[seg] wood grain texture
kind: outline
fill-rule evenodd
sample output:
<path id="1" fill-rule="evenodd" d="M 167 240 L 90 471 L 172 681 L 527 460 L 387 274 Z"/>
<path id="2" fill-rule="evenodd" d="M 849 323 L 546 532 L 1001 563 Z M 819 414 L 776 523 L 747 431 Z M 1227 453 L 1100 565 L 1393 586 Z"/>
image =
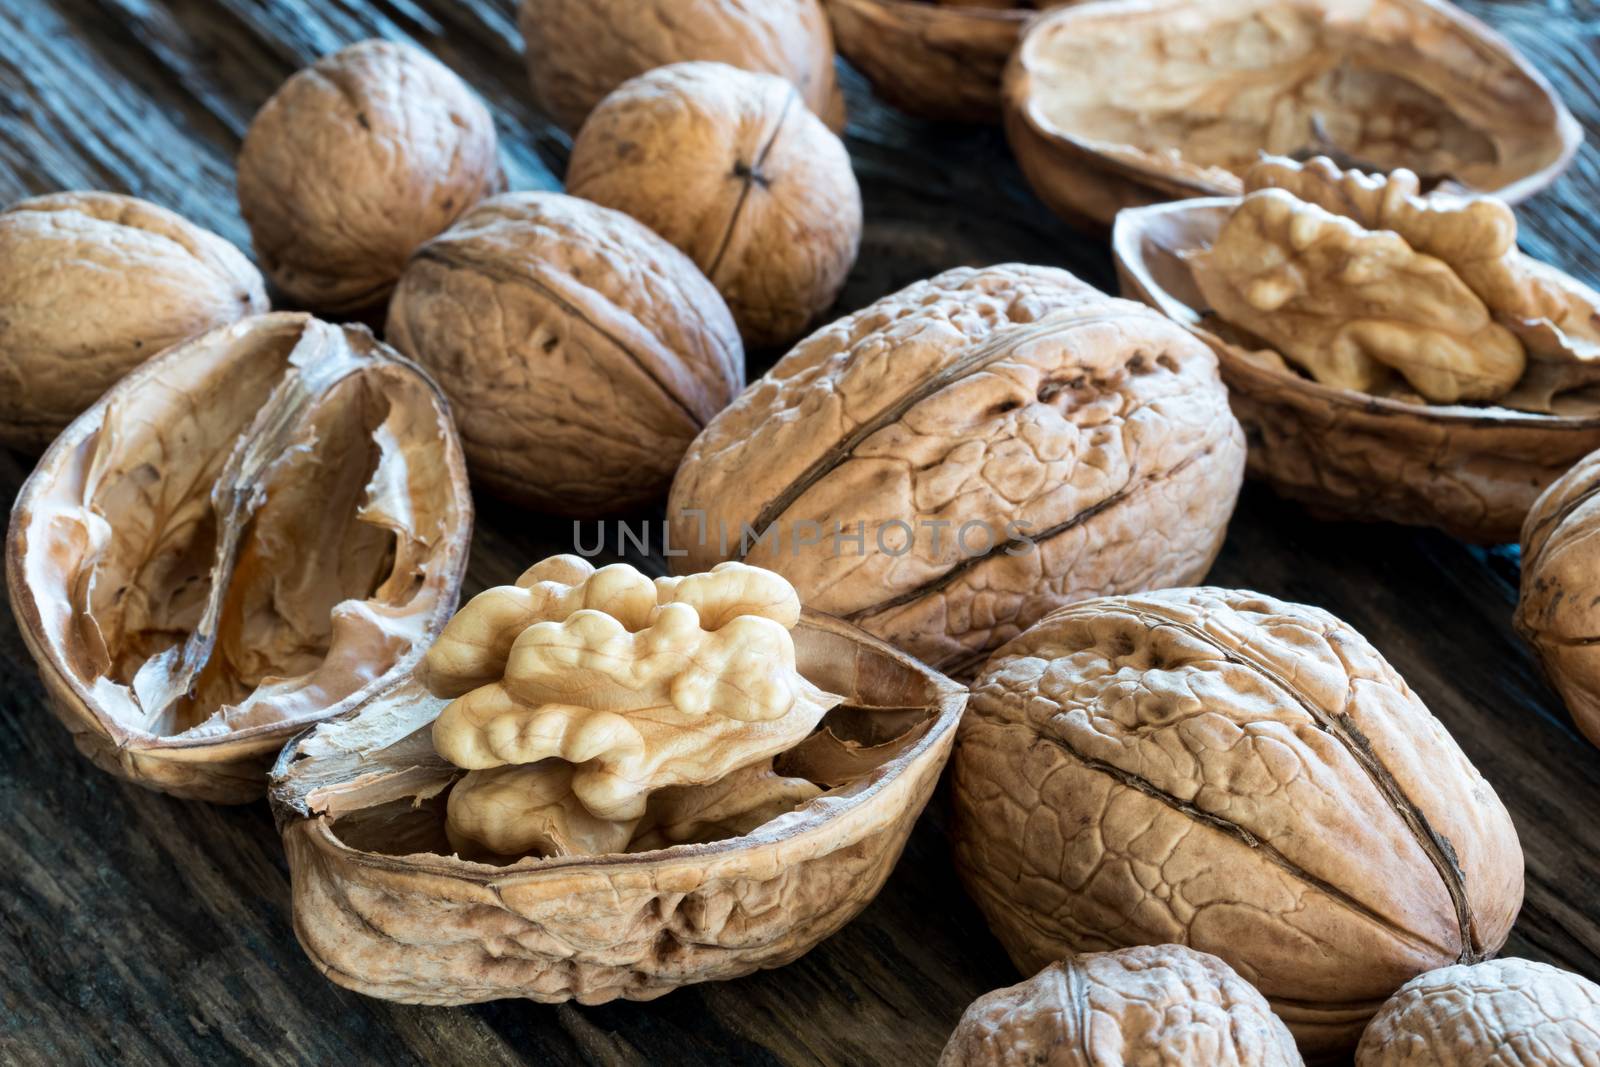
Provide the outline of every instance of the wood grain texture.
<path id="1" fill-rule="evenodd" d="M 682 990 L 655 1002 L 586 1008 L 505 1001 L 466 1009 L 419 1008 L 365 999 L 324 982 L 301 953 L 289 928 L 287 872 L 265 805 L 230 810 L 160 797 L 93 771 L 45 709 L 41 688 L 7 609 L 0 631 L 0 877 L 6 890 L 0 941 L 0 1063 L 769 1064 L 931 1064 L 963 1008 L 977 995 L 1018 979 L 952 876 L 937 796 L 883 893 L 857 921 L 792 966 L 737 981 Z M 510 0 L 0 0 L 0 202 L 59 188 L 97 187 L 145 195 L 244 245 L 248 237 L 234 203 L 232 159 L 251 114 L 289 73 L 318 55 L 369 35 L 413 39 L 462 74 L 492 106 L 512 188 L 557 188 L 568 145 L 529 105 Z M 1247 489 L 1212 580 L 1324 606 L 1359 628 L 1399 668 L 1508 802 L 1527 854 L 1528 900 L 1507 951 L 1600 975 L 1600 753 L 1579 737 L 1509 625 L 1517 575 L 1515 552 L 1476 550 L 1429 531 L 1321 524 L 1256 488 Z M 929 126 L 888 110 L 846 69 L 851 146 L 868 219 L 860 259 L 839 302 L 842 312 L 951 265 L 1019 260 L 1062 265 L 1106 289 L 1114 286 L 1106 249 L 1049 217 L 1020 179 L 998 130 Z M 1590 1 L 1474 2 L 1467 6 L 1512 37 L 1561 89 L 1591 138 L 1567 177 L 1521 212 L 1528 251 L 1600 282 L 1600 13 Z M 514 577 L 530 561 L 571 546 L 573 528 L 482 500 L 468 592 Z M 0 451 L 0 493 L 8 505 L 30 464 Z M 631 560 L 660 574 L 661 560 L 630 549 Z"/>

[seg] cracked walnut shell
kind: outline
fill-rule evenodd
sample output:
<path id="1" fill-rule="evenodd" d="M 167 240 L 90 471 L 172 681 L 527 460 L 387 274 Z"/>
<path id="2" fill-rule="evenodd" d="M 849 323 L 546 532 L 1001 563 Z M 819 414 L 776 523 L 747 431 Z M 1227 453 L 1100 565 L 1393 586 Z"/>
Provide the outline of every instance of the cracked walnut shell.
<path id="1" fill-rule="evenodd" d="M 1009 66 L 1005 84 L 1006 131 L 1024 174 L 1046 204 L 1065 217 L 1107 227 L 1119 209 L 1186 197 L 1240 194 L 1242 174 L 1265 152 L 1277 155 L 1326 154 L 1363 162 L 1369 171 L 1407 167 L 1425 176 L 1518 202 L 1549 184 L 1571 160 L 1582 138 L 1581 129 L 1543 77 L 1501 36 L 1444 0 L 1116 0 L 1049 11 L 1028 26 Z"/>
<path id="2" fill-rule="evenodd" d="M 1589 381 L 1586 316 L 1561 302 L 1582 299 L 1582 286 L 1524 258 L 1509 272 L 1524 294 L 1513 299 L 1484 286 L 1495 321 L 1517 335 L 1527 352 L 1526 374 L 1498 406 L 1438 405 L 1400 395 L 1379 395 L 1323 384 L 1293 370 L 1279 353 L 1210 315 L 1192 266 L 1193 255 L 1212 245 L 1240 201 L 1217 197 L 1126 210 L 1118 216 L 1111 241 L 1123 293 L 1156 308 L 1210 346 L 1217 354 L 1232 406 L 1250 440 L 1249 473 L 1321 515 L 1437 526 L 1468 540 L 1499 544 L 1516 539 L 1535 497 L 1576 462 L 1600 446 L 1600 403 Z M 1316 198 L 1364 217 L 1353 195 L 1334 184 Z M 1449 228 L 1420 243 L 1462 262 L 1446 244 Z M 1474 281 L 1507 268 L 1482 262 L 1464 275 Z M 1410 193 L 1391 178 L 1381 195 L 1392 200 Z M 1492 209 L 1472 208 L 1476 227 Z M 1391 207 L 1382 221 L 1401 226 Z"/>
<path id="3" fill-rule="evenodd" d="M 351 45 L 292 75 L 254 116 L 239 152 L 237 184 L 240 209 L 251 229 L 253 245 L 270 279 L 297 303 L 321 312 L 353 312 L 382 306 L 414 249 L 447 227 L 475 202 L 504 188 L 492 118 L 483 103 L 455 73 L 414 46 L 371 39 Z"/>
<path id="4" fill-rule="evenodd" d="M 558 193 L 509 193 L 485 200 L 414 254 L 389 305 L 386 339 L 433 372 L 451 398 L 476 486 L 550 513 L 581 517 L 613 513 L 644 505 L 665 493 L 684 449 L 743 383 L 743 350 L 732 318 L 713 286 L 682 253 L 637 221 L 620 212 Z"/>
<path id="5" fill-rule="evenodd" d="M 1124 1064 L 1154 1067 L 1301 1067 L 1303 1061 L 1287 1028 L 1272 1012 L 1264 997 L 1217 957 L 1172 943 L 1077 955 L 1049 965 L 1027 981 L 983 995 L 967 1009 L 942 1054 L 938 1067 L 1113 1067 Z"/>
<path id="6" fill-rule="evenodd" d="M 835 299 L 856 257 L 862 230 L 861 198 L 848 154 L 840 140 L 803 106 L 794 87 L 780 78 L 699 61 L 657 68 L 625 83 L 595 107 L 574 142 L 566 180 L 569 193 L 633 215 L 687 254 L 722 293 L 747 344 L 764 346 L 790 342 Z"/>
<path id="7" fill-rule="evenodd" d="M 835 619 L 806 611 L 792 630 L 797 670 L 811 684 L 844 697 L 818 730 L 778 760 L 777 775 L 810 779 L 821 792 L 758 826 L 720 820 L 714 795 L 676 803 L 676 820 L 631 843 L 638 851 L 607 855 L 527 856 L 493 865 L 458 857 L 446 833 L 446 797 L 462 773 L 435 753 L 430 727 L 446 702 L 416 683 L 392 690 L 341 721 L 322 724 L 286 747 L 274 772 L 273 803 L 289 858 L 296 935 L 319 970 L 340 985 L 374 996 L 415 1003 L 458 1004 L 508 997 L 589 1003 L 651 999 L 685 984 L 730 978 L 790 962 L 847 923 L 874 897 L 891 870 L 944 765 L 966 698 L 965 690 L 906 655 Z"/>
<path id="8" fill-rule="evenodd" d="M 808 108 L 836 132 L 845 126 L 845 102 L 835 77 L 832 35 L 820 0 L 522 0 L 519 22 L 525 44 L 527 64 L 537 105 L 568 133 L 575 133 L 595 106 L 621 83 L 657 67 L 685 61 L 712 61 L 783 77 L 795 85 Z"/>
<path id="9" fill-rule="evenodd" d="M 1244 446 L 1209 351 L 1157 313 L 1102 294 L 1059 269 L 1006 265 L 978 270 L 960 267 L 886 297 L 806 338 L 714 420 L 692 445 L 675 480 L 668 510 L 675 568 L 702 569 L 723 558 L 738 558 L 785 575 L 808 605 L 842 616 L 957 677 L 976 668 L 990 651 L 1063 603 L 1090 596 L 1192 582 L 1204 575 L 1219 548 L 1241 483 Z"/>
<path id="10" fill-rule="evenodd" d="M 454 609 L 466 561 L 472 514 L 464 464 L 446 404 L 432 381 L 361 328 L 329 326 L 300 313 L 250 317 L 180 344 L 137 368 L 69 426 L 46 453 L 15 499 L 7 545 L 7 575 L 12 606 L 56 712 L 86 756 L 111 773 L 177 796 L 241 803 L 261 797 L 267 768 L 285 741 L 314 721 L 348 711 L 408 672 Z"/>
<path id="11" fill-rule="evenodd" d="M 67 425 L 135 365 L 195 334 L 268 309 L 262 276 L 233 245 L 168 210 L 136 198 L 104 192 L 64 192 L 22 200 L 0 213 L 0 444 L 37 455 Z"/>
<path id="12" fill-rule="evenodd" d="M 1546 964 L 1517 958 L 1508 958 L 1448 967 L 1419 976 L 1406 984 L 1376 1015 L 1364 1033 L 1355 1058 L 1356 1067 L 1529 1067 L 1600 1062 L 1600 986 L 1576 974 Z"/>
<path id="13" fill-rule="evenodd" d="M 1024 973 L 1067 954 L 1174 942 L 1217 955 L 1266 996 L 1310 1059 L 1349 1051 L 1384 999 L 1417 974 L 1453 963 L 1483 961 L 1502 946 L 1522 901 L 1524 864 L 1514 827 L 1497 796 L 1392 667 L 1359 635 L 1324 611 L 1247 592 L 1199 588 L 1087 601 L 1059 610 L 996 653 L 975 686 L 952 765 L 953 845 L 960 875 L 1013 960 Z"/>

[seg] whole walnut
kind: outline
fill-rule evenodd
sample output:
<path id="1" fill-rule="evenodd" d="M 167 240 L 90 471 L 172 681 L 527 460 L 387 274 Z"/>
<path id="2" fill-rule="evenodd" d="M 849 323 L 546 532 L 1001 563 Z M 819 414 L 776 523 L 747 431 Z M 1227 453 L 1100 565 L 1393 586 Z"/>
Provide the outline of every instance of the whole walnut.
<path id="1" fill-rule="evenodd" d="M 700 62 L 665 66 L 636 77 L 605 98 L 589 116 L 574 144 L 566 181 L 568 192 L 629 213 L 688 254 L 724 296 L 747 344 L 772 345 L 790 342 L 835 299 L 856 257 L 862 231 L 862 198 L 842 142 L 799 103 L 794 86 L 775 76 L 738 70 L 720 63 Z"/>
<path id="2" fill-rule="evenodd" d="M 482 202 L 415 253 L 390 301 L 386 339 L 433 372 L 451 399 L 476 483 L 513 500 L 556 514 L 583 516 L 625 510 L 664 495 L 684 449 L 743 383 L 743 353 L 734 322 L 716 290 L 683 254 L 626 214 L 558 193 L 507 193 Z"/>
<path id="3" fill-rule="evenodd" d="M 1086 597 L 1194 582 L 1204 576 L 1222 541 L 1242 477 L 1245 447 L 1208 347 L 1150 309 L 1106 295 L 1053 268 L 1004 265 L 978 270 L 960 267 L 891 295 L 805 338 L 707 427 L 685 456 L 668 503 L 673 566 L 689 573 L 729 557 L 780 572 L 815 609 L 840 615 L 950 674 L 969 674 L 997 647 L 1058 606 Z"/>
<path id="4" fill-rule="evenodd" d="M 954 852 L 963 880 L 1019 969 L 1027 971 L 1071 953 L 1174 942 L 1218 955 L 1266 996 L 1309 1058 L 1350 1052 L 1367 1020 L 1406 980 L 1443 965 L 1487 959 L 1503 944 L 1523 899 L 1523 862 L 1516 832 L 1500 800 L 1400 676 L 1360 635 L 1324 611 L 1247 592 L 1200 587 L 1086 601 L 1055 612 L 995 654 L 976 684 L 953 758 Z"/>
<path id="5" fill-rule="evenodd" d="M 806 106 L 835 131 L 845 127 L 845 103 L 834 74 L 834 46 L 829 21 L 820 0 L 523 0 L 519 19 L 536 104 L 568 133 L 576 132 L 599 101 L 624 81 L 654 68 L 682 61 L 708 60 L 785 77 L 797 87 Z"/>
<path id="6" fill-rule="evenodd" d="M 1514 620 L 1517 630 L 1535 650 L 1550 681 L 1561 696 L 1578 726 L 1593 743 L 1600 745 L 1600 645 L 1593 639 L 1600 630 L 1600 611 L 1593 593 L 1600 570 L 1600 545 L 1593 534 L 1600 528 L 1600 454 L 1599 450 L 1583 458 L 1539 496 L 1526 516 L 1521 535 L 1522 562 L 1519 598 Z"/>
<path id="7" fill-rule="evenodd" d="M 1600 1062 L 1600 986 L 1580 976 L 1543 963 L 1507 957 L 1471 965 L 1450 966 L 1421 975 L 1404 985 L 1368 1025 L 1356 1054 L 1356 1067 L 1534 1067 L 1538 1065 L 1591 1064 Z"/>
<path id="8" fill-rule="evenodd" d="M 986 994 L 967 1008 L 944 1050 L 938 1067 L 1116 1067 L 1123 1064 L 1156 1067 L 1299 1067 L 1303 1061 L 1286 1026 L 1272 1012 L 1264 997 L 1217 957 L 1172 943 L 1080 955 L 1049 965 L 1025 982 Z"/>
<path id="9" fill-rule="evenodd" d="M 191 335 L 268 309 L 262 276 L 231 243 L 168 210 L 136 198 L 104 192 L 65 192 L 22 200 L 0 213 L 0 444 L 32 453 L 40 452 L 74 418 L 135 365 Z"/>
<path id="10" fill-rule="evenodd" d="M 292 75 L 256 114 L 245 137 L 238 162 L 238 198 L 258 256 L 271 280 L 296 302 L 327 312 L 357 311 L 380 305 L 395 283 L 413 249 L 449 225 L 478 200 L 503 188 L 492 119 L 480 99 L 448 68 L 413 46 L 371 39 L 345 48 Z"/>

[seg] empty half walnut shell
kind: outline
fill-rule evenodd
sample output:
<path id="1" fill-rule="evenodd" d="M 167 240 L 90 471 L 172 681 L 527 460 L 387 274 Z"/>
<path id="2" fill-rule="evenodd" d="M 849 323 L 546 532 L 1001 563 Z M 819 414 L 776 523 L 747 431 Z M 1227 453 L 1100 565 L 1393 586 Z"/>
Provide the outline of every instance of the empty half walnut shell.
<path id="1" fill-rule="evenodd" d="M 918 117 L 945 121 L 994 122 L 1000 119 L 1001 79 L 1027 20 L 1037 14 L 1037 5 L 957 4 L 919 0 L 826 0 L 838 51 L 867 77 L 877 94 L 896 108 Z"/>
<path id="2" fill-rule="evenodd" d="M 470 539 L 471 508 L 462 453 L 441 392 L 423 373 L 360 327 L 333 327 L 299 313 L 251 317 L 185 342 L 136 369 L 66 428 L 15 499 L 7 545 L 7 574 L 12 607 L 55 710 L 85 754 L 104 770 L 175 795 L 224 802 L 244 802 L 263 795 L 266 770 L 286 739 L 313 721 L 351 709 L 407 672 L 449 617 L 456 603 Z"/>
<path id="3" fill-rule="evenodd" d="M 1005 86 L 1005 126 L 1020 165 L 1041 199 L 1061 216 L 1105 227 L 1120 208 L 1185 197 L 1238 194 L 1241 174 L 1263 151 L 1277 155 L 1325 154 L 1371 171 L 1408 167 L 1431 181 L 1451 183 L 1516 202 L 1546 186 L 1570 161 L 1581 139 L 1581 129 L 1543 77 L 1500 35 L 1449 3 L 1436 0 L 1119 0 L 1067 8 L 1043 16 L 1028 28 L 1008 68 Z"/>
<path id="4" fill-rule="evenodd" d="M 1249 439 L 1249 473 L 1322 515 L 1436 526 L 1475 542 L 1498 543 L 1515 540 L 1537 495 L 1600 442 L 1600 403 L 1591 384 L 1565 396 L 1545 395 L 1535 402 L 1549 410 L 1517 410 L 1504 406 L 1444 405 L 1326 385 L 1298 372 L 1257 339 L 1224 326 L 1211 314 L 1194 276 L 1192 255 L 1212 246 L 1239 202 L 1234 198 L 1204 198 L 1127 210 L 1117 217 L 1112 243 L 1123 295 L 1145 301 L 1206 342 L 1217 354 L 1232 406 Z M 1540 364 L 1535 342 L 1524 339 L 1529 352 L 1527 383 Z"/>
<path id="5" fill-rule="evenodd" d="M 777 774 L 813 782 L 821 794 L 747 832 L 718 818 L 715 798 L 677 808 L 677 818 L 637 845 L 656 851 L 524 858 L 499 866 L 459 859 L 446 833 L 448 796 L 462 772 L 435 753 L 431 725 L 447 703 L 416 683 L 388 692 L 349 717 L 322 724 L 285 748 L 274 771 L 271 796 L 289 857 L 296 934 L 316 966 L 334 982 L 370 995 L 414 1003 L 459 1004 L 509 997 L 590 1003 L 656 997 L 684 984 L 730 978 L 790 962 L 851 920 L 881 888 L 944 767 L 967 696 L 963 688 L 854 627 L 822 614 L 804 613 L 792 631 L 798 670 L 811 684 L 844 697 L 812 735 L 778 759 Z M 554 825 L 555 832 L 587 833 L 593 827 Z"/>

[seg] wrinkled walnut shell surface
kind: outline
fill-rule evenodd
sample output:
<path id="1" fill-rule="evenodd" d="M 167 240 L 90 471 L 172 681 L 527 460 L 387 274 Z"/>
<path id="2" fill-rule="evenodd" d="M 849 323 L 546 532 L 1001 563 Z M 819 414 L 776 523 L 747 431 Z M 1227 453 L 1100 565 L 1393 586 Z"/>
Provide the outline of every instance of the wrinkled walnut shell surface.
<path id="1" fill-rule="evenodd" d="M 1242 476 L 1243 444 L 1209 351 L 1149 309 L 1104 295 L 1059 269 L 1005 265 L 980 270 L 958 268 L 890 295 L 804 339 L 706 428 L 686 454 L 667 509 L 676 566 L 690 572 L 742 553 L 746 562 L 783 573 L 808 605 L 843 616 L 957 677 L 972 671 L 991 650 L 1061 604 L 1094 595 L 1193 582 L 1205 574 L 1221 543 Z M 862 550 L 831 540 L 834 524 L 866 532 Z"/>
<path id="2" fill-rule="evenodd" d="M 835 78 L 833 37 L 820 0 L 522 0 L 519 20 L 536 104 L 562 128 L 576 134 L 591 110 L 618 85 L 653 68 L 685 61 L 712 61 L 784 77 L 796 86 L 809 108 L 837 133 L 845 126 L 845 101 Z"/>
<path id="3" fill-rule="evenodd" d="M 623 211 L 644 223 L 688 255 L 724 296 L 746 342 L 754 347 L 789 343 L 832 303 L 856 258 L 862 227 L 861 197 L 848 154 L 840 140 L 806 109 L 791 84 L 776 76 L 739 70 L 723 64 L 696 62 L 657 68 L 625 83 L 596 106 L 574 142 L 566 179 L 569 193 Z"/>
<path id="4" fill-rule="evenodd" d="M 1173 944 L 1078 955 L 1049 965 L 1025 982 L 984 995 L 968 1007 L 942 1054 L 938 1067 L 1227 1067 L 1300 1067 L 1303 1061 L 1286 1026 L 1272 1012 L 1264 997 L 1217 957 Z"/>
<path id="5" fill-rule="evenodd" d="M 266 770 L 285 740 L 313 721 L 351 709 L 407 672 L 454 610 L 467 555 L 472 512 L 463 459 L 445 401 L 431 381 L 360 327 L 331 327 L 299 313 L 254 316 L 183 343 L 133 371 L 65 430 L 21 489 L 12 510 L 6 562 L 11 604 L 55 710 L 84 754 L 103 770 L 176 796 L 241 803 L 262 796 Z"/>
<path id="6" fill-rule="evenodd" d="M 938 778 L 966 699 L 965 690 L 901 653 L 836 619 L 807 612 L 794 632 L 799 669 L 812 683 L 845 696 L 845 711 L 865 721 L 864 743 L 876 733 L 900 738 L 888 760 L 745 836 L 624 855 L 528 859 L 498 868 L 450 856 L 440 795 L 459 772 L 434 754 L 427 727 L 445 702 L 413 686 L 310 733 L 285 749 L 274 772 L 273 802 L 289 857 L 297 937 L 320 971 L 339 984 L 370 995 L 414 1003 L 459 1004 L 509 997 L 589 1003 L 651 999 L 684 984 L 730 978 L 790 962 L 851 920 L 880 889 Z"/>
<path id="7" fill-rule="evenodd" d="M 194 334 L 268 309 L 263 277 L 231 243 L 165 209 L 132 197 L 102 192 L 65 192 L 22 200 L 0 213 L 0 444 L 37 455 L 62 429 L 134 366 Z"/>
<path id="8" fill-rule="evenodd" d="M 1578 975 L 1540 962 L 1506 957 L 1477 964 L 1447 967 L 1419 976 L 1402 987 L 1369 1024 L 1356 1054 L 1356 1067 L 1548 1067 L 1600 1063 L 1600 986 Z"/>
<path id="9" fill-rule="evenodd" d="M 1581 459 L 1537 498 L 1527 515 L 1521 537 L 1522 559 L 1519 599 L 1514 620 L 1517 630 L 1537 653 L 1545 672 L 1569 710 L 1576 724 L 1591 741 L 1600 746 L 1600 627 L 1600 612 L 1592 592 L 1600 582 L 1600 550 L 1594 533 L 1600 528 L 1600 451 Z"/>
<path id="10" fill-rule="evenodd" d="M 1309 1058 L 1348 1051 L 1384 1000 L 1412 976 L 1440 966 L 1486 959 L 1503 944 L 1523 898 L 1523 861 L 1515 830 L 1499 799 L 1413 692 L 1365 639 L 1324 611 L 1246 592 L 1200 588 L 1087 601 L 1061 609 L 997 652 L 974 687 L 952 766 L 955 854 L 961 877 L 1020 970 L 1027 972 L 1067 954 L 1141 944 L 1178 943 L 1219 956 L 1266 996 Z"/>
<path id="11" fill-rule="evenodd" d="M 734 322 L 717 291 L 686 256 L 629 215 L 558 193 L 511 193 L 487 199 L 415 253 L 390 303 L 385 338 L 433 372 L 452 400 L 475 483 L 509 499 L 556 514 L 583 516 L 623 512 L 665 494 L 684 449 L 743 384 L 743 351 Z"/>
<path id="12" fill-rule="evenodd" d="M 1239 194 L 1241 173 L 1262 153 L 1336 152 L 1375 171 L 1404 167 L 1515 203 L 1545 187 L 1569 163 L 1583 137 L 1577 123 L 1545 80 L 1510 44 L 1486 25 L 1441 0 L 1116 0 L 1049 12 L 1028 26 L 1007 70 L 1004 94 L 1006 130 L 1020 165 L 1039 197 L 1061 216 L 1104 228 L 1121 208 L 1186 197 Z"/>
<path id="13" fill-rule="evenodd" d="M 1250 440 L 1249 473 L 1317 513 L 1338 517 L 1436 526 L 1470 541 L 1496 544 L 1516 539 L 1535 497 L 1579 459 L 1600 446 L 1600 415 L 1550 415 L 1492 407 L 1430 405 L 1321 385 L 1214 331 L 1184 254 L 1209 245 L 1237 200 L 1210 198 L 1131 209 L 1118 216 L 1111 241 L 1123 294 L 1155 307 L 1216 351 L 1233 410 Z"/>
<path id="14" fill-rule="evenodd" d="M 876 93 L 894 107 L 923 119 L 993 123 L 1001 118 L 1001 83 L 1006 64 L 1028 19 L 1037 15 L 1037 8 L 933 3 L 926 0 L 825 0 L 839 53 L 866 76 Z"/>
<path id="15" fill-rule="evenodd" d="M 299 304 L 325 312 L 357 311 L 382 304 L 415 248 L 443 230 L 477 201 L 504 188 L 493 121 L 485 105 L 455 73 L 417 47 L 374 39 L 349 46 L 292 75 L 253 117 L 238 159 L 238 197 L 257 254 L 274 283 Z"/>

